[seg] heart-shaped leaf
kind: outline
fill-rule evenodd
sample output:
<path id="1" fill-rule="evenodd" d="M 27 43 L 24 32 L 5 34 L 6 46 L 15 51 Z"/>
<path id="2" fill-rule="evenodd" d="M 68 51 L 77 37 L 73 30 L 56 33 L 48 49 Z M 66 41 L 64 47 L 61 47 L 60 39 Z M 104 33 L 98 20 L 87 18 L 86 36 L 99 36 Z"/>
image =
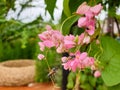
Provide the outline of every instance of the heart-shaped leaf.
<path id="1" fill-rule="evenodd" d="M 102 49 L 103 47 L 103 52 L 100 58 L 100 61 L 104 64 L 104 68 L 102 72 L 102 77 L 104 81 L 107 86 L 112 86 L 116 85 L 120 83 L 120 44 L 115 40 L 109 37 L 102 37 L 101 39 Z"/>

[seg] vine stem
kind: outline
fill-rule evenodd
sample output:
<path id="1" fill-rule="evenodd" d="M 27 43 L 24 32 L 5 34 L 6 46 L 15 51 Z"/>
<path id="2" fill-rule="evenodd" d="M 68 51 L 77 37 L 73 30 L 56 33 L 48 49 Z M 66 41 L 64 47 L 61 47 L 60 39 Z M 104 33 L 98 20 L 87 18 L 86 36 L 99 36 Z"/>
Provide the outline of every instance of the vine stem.
<path id="1" fill-rule="evenodd" d="M 80 87 L 80 76 L 79 72 L 80 74 L 80 70 L 76 75 L 76 78 L 75 85 L 73 89 L 74 90 L 80 90 L 79 85 Z"/>
<path id="2" fill-rule="evenodd" d="M 45 60 L 48 68 L 49 70 L 50 72 L 51 70 L 50 65 L 49 64 L 47 60 L 48 49 L 46 52 L 46 56 Z M 54 81 L 52 77 L 50 77 L 50 78 L 52 82 L 53 86 L 55 86 L 55 85 Z"/>

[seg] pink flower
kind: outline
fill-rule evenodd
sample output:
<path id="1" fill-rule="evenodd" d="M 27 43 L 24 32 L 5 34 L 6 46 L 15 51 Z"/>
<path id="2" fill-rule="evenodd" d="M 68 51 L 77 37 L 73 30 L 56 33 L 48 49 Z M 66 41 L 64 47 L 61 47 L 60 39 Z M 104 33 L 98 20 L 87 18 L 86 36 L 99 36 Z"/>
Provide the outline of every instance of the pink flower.
<path id="1" fill-rule="evenodd" d="M 93 35 L 95 31 L 95 27 L 94 26 L 91 26 L 87 27 L 86 31 L 89 35 Z"/>
<path id="2" fill-rule="evenodd" d="M 87 57 L 81 62 L 83 63 L 83 67 L 92 67 L 90 66 L 94 65 L 94 59 L 91 57 Z"/>
<path id="3" fill-rule="evenodd" d="M 90 42 L 90 36 L 85 36 L 82 43 L 85 44 L 91 43 Z"/>
<path id="4" fill-rule="evenodd" d="M 86 52 L 80 53 L 80 51 L 77 51 L 77 52 L 73 54 L 73 53 L 71 54 L 76 56 L 72 59 L 66 61 L 68 62 L 64 63 L 63 62 L 64 69 L 68 70 L 67 69 L 74 71 L 73 72 L 77 71 L 76 70 L 76 69 L 80 69 L 81 70 L 85 68 L 92 67 L 90 66 L 94 65 L 94 58 L 90 57 L 89 58 Z M 64 61 L 67 59 L 65 57 L 61 59 Z"/>
<path id="5" fill-rule="evenodd" d="M 62 57 L 61 61 L 62 59 L 62 62 L 66 62 L 67 61 L 67 57 Z"/>
<path id="6" fill-rule="evenodd" d="M 58 47 L 62 42 L 63 44 L 64 36 L 58 31 L 54 31 L 51 37 L 52 41 L 53 41 L 55 46 Z"/>
<path id="7" fill-rule="evenodd" d="M 100 42 L 97 38 L 96 43 L 96 44 L 100 44 Z"/>
<path id="8" fill-rule="evenodd" d="M 98 69 L 96 72 L 95 70 L 94 77 L 96 77 L 97 78 L 101 76 L 101 73 Z"/>
<path id="9" fill-rule="evenodd" d="M 98 3 L 98 5 L 91 7 L 90 10 L 91 11 L 95 14 L 93 15 L 98 15 L 102 9 L 103 8 L 100 3 L 99 5 Z"/>
<path id="10" fill-rule="evenodd" d="M 95 6 L 92 7 L 88 6 L 86 2 L 85 2 L 81 4 L 77 10 L 76 13 L 80 14 L 84 14 L 85 16 L 86 17 L 81 17 L 78 21 L 78 27 L 82 27 L 86 28 L 86 32 L 90 35 L 93 35 L 95 31 L 95 23 L 96 19 L 95 21 L 95 15 L 98 15 L 102 9 L 102 8 L 101 4 L 99 4 Z M 87 39 L 88 41 L 88 38 Z"/>
<path id="11" fill-rule="evenodd" d="M 38 35 L 42 42 L 43 43 L 39 43 L 40 47 L 40 50 L 43 51 L 45 47 L 46 47 L 50 48 L 56 46 L 54 47 L 58 47 L 60 44 L 61 43 L 62 43 L 64 39 L 64 37 L 60 32 L 56 30 L 51 30 L 53 29 L 49 26 L 46 26 L 47 31 L 44 32 Z"/>
<path id="12" fill-rule="evenodd" d="M 89 20 L 85 17 L 81 17 L 78 21 L 78 27 L 85 27 L 87 25 L 88 21 Z"/>
<path id="13" fill-rule="evenodd" d="M 64 52 L 65 49 L 64 48 L 63 44 L 60 44 L 58 48 L 56 49 L 57 53 L 61 53 Z"/>
<path id="14" fill-rule="evenodd" d="M 95 65 L 92 65 L 91 68 L 91 70 L 96 70 L 96 69 Z"/>
<path id="15" fill-rule="evenodd" d="M 42 60 L 45 56 L 43 54 L 39 54 L 38 57 L 39 60 Z"/>
<path id="16" fill-rule="evenodd" d="M 47 41 L 43 41 L 43 43 L 46 47 L 50 48 L 54 46 L 55 46 L 52 40 L 45 40 Z"/>
<path id="17" fill-rule="evenodd" d="M 47 31 L 52 30 L 51 26 L 50 25 L 46 25 L 46 30 L 49 30 Z"/>
<path id="18" fill-rule="evenodd" d="M 83 40 L 85 35 L 85 33 L 83 33 L 79 35 L 78 40 L 78 45 L 81 44 L 82 45 L 83 44 Z"/>
<path id="19" fill-rule="evenodd" d="M 71 61 L 70 67 L 73 72 L 75 72 L 77 70 L 79 62 L 78 60 L 73 60 L 75 61 Z"/>
<path id="20" fill-rule="evenodd" d="M 90 5 L 89 7 L 86 2 L 83 2 L 78 8 L 76 12 L 78 14 L 84 14 L 90 9 Z"/>
<path id="21" fill-rule="evenodd" d="M 102 8 L 101 4 L 99 4 L 95 6 L 91 7 L 89 5 L 88 6 L 86 2 L 83 2 L 78 8 L 76 12 L 78 14 L 85 14 L 86 16 L 90 16 L 90 18 L 94 16 L 94 15 L 98 15 L 102 9 Z"/>
<path id="22" fill-rule="evenodd" d="M 94 16 L 93 12 L 89 10 L 89 12 L 88 10 L 85 14 L 86 17 L 90 19 L 94 17 Z"/>
<path id="23" fill-rule="evenodd" d="M 43 34 L 38 34 L 39 38 L 43 41 L 47 39 L 48 33 L 46 32 L 41 33 Z"/>
<path id="24" fill-rule="evenodd" d="M 81 60 L 84 60 L 87 56 L 87 52 L 80 53 L 82 54 L 79 53 L 81 52 L 76 52 L 78 53 L 76 56 L 80 54 L 80 55 L 81 56 L 79 56 Z"/>
<path id="25" fill-rule="evenodd" d="M 45 45 L 41 42 L 38 43 L 40 47 L 41 52 L 42 51 L 44 51 Z"/>
<path id="26" fill-rule="evenodd" d="M 64 39 L 64 45 L 65 49 L 70 49 L 74 47 L 75 45 L 75 40 L 74 42 L 75 38 L 73 35 L 68 35 L 70 36 L 65 36 Z"/>

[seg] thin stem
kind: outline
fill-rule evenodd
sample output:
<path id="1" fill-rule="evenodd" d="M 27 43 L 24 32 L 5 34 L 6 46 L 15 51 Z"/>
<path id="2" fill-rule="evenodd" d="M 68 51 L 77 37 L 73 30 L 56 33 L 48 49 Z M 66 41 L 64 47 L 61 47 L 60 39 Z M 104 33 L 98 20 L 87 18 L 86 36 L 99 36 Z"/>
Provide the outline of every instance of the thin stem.
<path id="1" fill-rule="evenodd" d="M 89 47 L 88 54 L 89 54 L 91 50 L 91 43 L 90 45 L 90 49 Z"/>
<path id="2" fill-rule="evenodd" d="M 48 68 L 49 70 L 50 72 L 51 70 L 50 65 L 49 64 L 47 60 L 48 49 L 46 52 L 46 56 L 45 60 Z M 50 78 L 54 87 L 54 84 L 55 86 L 53 78 L 50 76 Z"/>
<path id="3" fill-rule="evenodd" d="M 80 87 L 80 71 L 76 74 L 76 78 L 75 87 L 74 86 L 73 90 L 80 90 L 79 85 Z"/>
<path id="4" fill-rule="evenodd" d="M 118 35 L 120 38 L 120 29 L 118 20 L 115 18 L 117 17 L 114 18 L 118 29 Z"/>
<path id="5" fill-rule="evenodd" d="M 50 78 L 54 87 L 55 84 L 53 78 L 50 76 Z"/>

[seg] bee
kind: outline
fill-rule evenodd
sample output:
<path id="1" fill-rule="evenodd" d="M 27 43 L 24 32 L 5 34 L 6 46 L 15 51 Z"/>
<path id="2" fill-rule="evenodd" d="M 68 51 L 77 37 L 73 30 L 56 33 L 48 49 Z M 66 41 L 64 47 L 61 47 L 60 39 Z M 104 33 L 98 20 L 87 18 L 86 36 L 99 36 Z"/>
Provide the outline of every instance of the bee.
<path id="1" fill-rule="evenodd" d="M 58 69 L 59 68 L 55 67 L 51 69 L 47 76 L 50 77 L 54 75 Z"/>
<path id="2" fill-rule="evenodd" d="M 65 63 L 69 61 L 69 60 L 73 60 L 75 57 L 75 55 L 71 55 L 67 52 L 62 53 L 62 56 L 67 58 L 66 59 L 63 63 Z"/>
<path id="3" fill-rule="evenodd" d="M 62 55 L 62 57 L 69 57 L 69 53 L 67 52 L 63 52 Z"/>
<path id="4" fill-rule="evenodd" d="M 75 58 L 75 55 L 71 55 L 67 58 L 70 60 Z"/>

